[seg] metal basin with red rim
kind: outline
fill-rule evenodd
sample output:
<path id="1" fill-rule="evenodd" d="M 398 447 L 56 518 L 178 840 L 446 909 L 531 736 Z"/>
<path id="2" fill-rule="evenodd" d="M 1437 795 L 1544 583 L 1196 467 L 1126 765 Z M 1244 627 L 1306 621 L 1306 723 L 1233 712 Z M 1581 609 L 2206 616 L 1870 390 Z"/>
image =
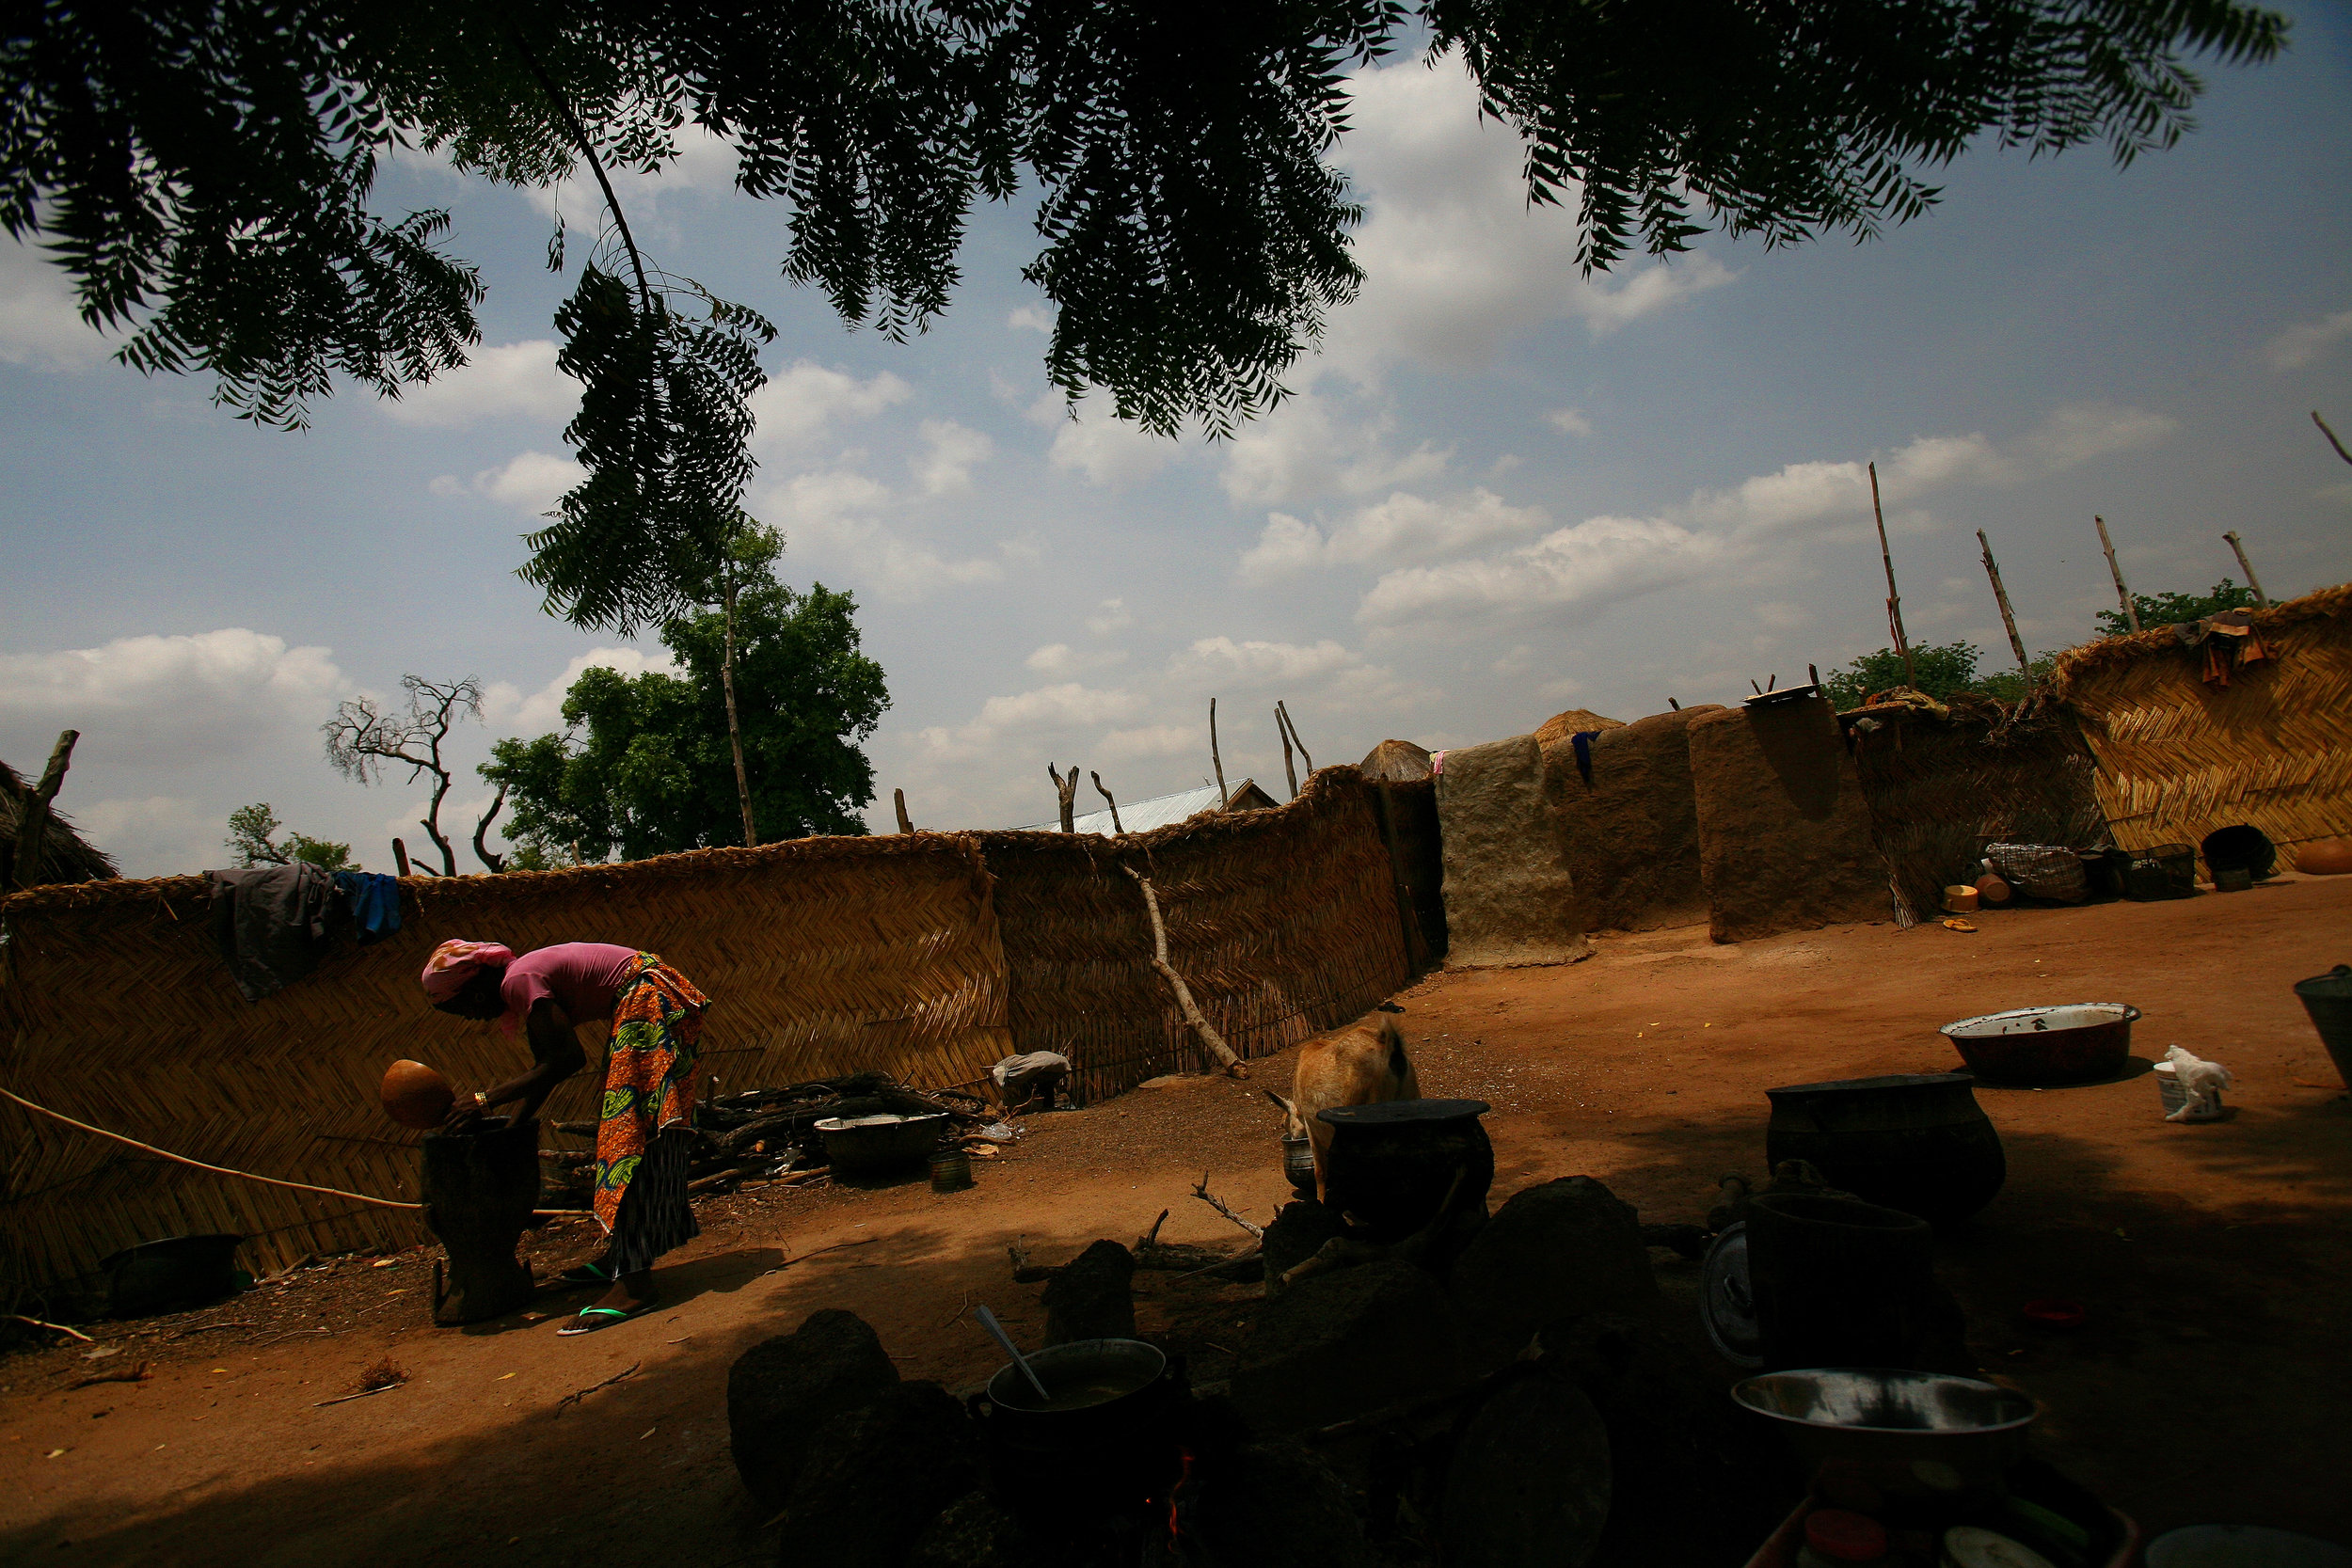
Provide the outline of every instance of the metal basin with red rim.
<path id="1" fill-rule="evenodd" d="M 2142 1016 L 2137 1008 L 2125 1004 L 2099 1003 L 2021 1008 L 1947 1023 L 1939 1032 L 1950 1040 L 1973 1073 L 1982 1082 L 2015 1085 L 2063 1085 L 2103 1081 L 2122 1074 L 2129 1059 L 2131 1024 Z"/>

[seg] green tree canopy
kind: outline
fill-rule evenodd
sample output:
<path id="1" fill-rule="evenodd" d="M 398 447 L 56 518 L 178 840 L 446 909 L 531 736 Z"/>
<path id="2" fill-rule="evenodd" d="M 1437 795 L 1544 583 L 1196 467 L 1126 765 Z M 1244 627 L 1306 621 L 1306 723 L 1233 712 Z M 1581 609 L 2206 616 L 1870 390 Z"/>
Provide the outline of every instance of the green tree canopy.
<path id="1" fill-rule="evenodd" d="M 603 667 L 585 670 L 565 696 L 566 734 L 499 740 L 480 774 L 505 788 L 513 813 L 503 832 L 520 847 L 514 864 L 522 868 L 619 857 L 626 860 L 740 841 L 740 823 L 721 675 L 724 616 L 714 611 L 671 621 L 661 634 L 680 671 L 628 676 Z M 872 768 L 859 748 L 888 705 L 883 671 L 861 652 L 852 595 L 814 585 L 803 594 L 779 583 L 764 569 L 740 593 L 737 613 L 737 696 L 751 793 L 767 839 L 865 832 L 857 812 L 874 798 Z"/>
<path id="2" fill-rule="evenodd" d="M 1988 673 L 1980 672 L 1983 651 L 1964 639 L 1942 645 L 1913 645 L 1911 652 L 1916 689 L 1941 701 L 1963 692 L 1979 693 L 2014 703 L 2026 695 L 2026 680 L 2015 668 L 2005 668 Z M 1823 677 L 1823 689 L 1840 710 L 1860 705 L 1868 695 L 1908 684 L 1902 657 L 1890 646 L 1864 656 Z M 2046 651 L 2031 661 L 2035 680 L 2046 677 L 2058 655 Z"/>
<path id="3" fill-rule="evenodd" d="M 310 863 L 328 872 L 362 869 L 351 857 L 351 845 L 310 838 L 298 832 L 289 832 L 281 841 L 276 836 L 283 825 L 266 801 L 233 810 L 228 819 L 229 836 L 224 842 L 238 867 L 297 863 Z"/>
<path id="4" fill-rule="evenodd" d="M 2131 597 L 2142 629 L 2197 621 L 2233 608 L 2252 608 L 2256 603 L 2252 590 L 2226 577 L 2204 594 L 2171 593 L 2151 595 L 2135 593 Z M 2101 636 L 2127 635 L 2132 629 L 2120 609 L 2097 612 L 2095 619 Z"/>
<path id="5" fill-rule="evenodd" d="M 121 357 L 143 370 L 210 372 L 223 403 L 254 420 L 296 425 L 340 373 L 389 394 L 460 363 L 478 336 L 479 273 L 445 251 L 446 212 L 380 216 L 371 203 L 379 160 L 397 144 L 443 150 L 460 168 L 517 185 L 546 185 L 584 156 L 644 170 L 670 162 L 690 121 L 735 148 L 743 192 L 787 205 L 783 277 L 819 287 L 844 317 L 901 337 L 946 309 L 973 204 L 1033 195 L 1041 248 L 1023 272 L 1057 308 L 1046 369 L 1066 392 L 1106 388 L 1120 414 L 1167 433 L 1196 415 L 1221 430 L 1279 396 L 1279 378 L 1360 278 L 1345 233 L 1360 213 L 1329 156 L 1348 120 L 1344 71 L 1412 37 L 1466 60 L 1487 110 L 1522 135 L 1531 198 L 1577 200 L 1585 264 L 1682 248 L 1708 225 L 1782 244 L 1908 221 L 1937 198 L 1924 177 L 1979 140 L 2044 153 L 2101 141 L 2118 163 L 2176 141 L 2202 87 L 2190 60 L 2265 61 L 2283 44 L 2284 17 L 2238 0 L 1679 0 L 1676 5 L 1524 0 L 822 0 L 762 7 L 424 0 L 150 0 L 134 7 L 29 0 L 0 36 L 0 227 L 50 239 L 90 324 L 132 331 Z M 622 322 L 613 342 L 647 341 Z"/>

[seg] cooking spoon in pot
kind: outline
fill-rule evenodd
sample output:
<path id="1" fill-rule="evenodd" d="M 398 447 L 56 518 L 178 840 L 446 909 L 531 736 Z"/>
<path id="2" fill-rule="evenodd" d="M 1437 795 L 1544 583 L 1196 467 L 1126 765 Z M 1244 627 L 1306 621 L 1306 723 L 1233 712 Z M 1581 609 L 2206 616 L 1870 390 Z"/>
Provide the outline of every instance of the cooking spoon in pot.
<path id="1" fill-rule="evenodd" d="M 985 1305 L 975 1307 L 975 1316 L 983 1327 L 997 1342 L 1035 1389 L 1041 1401 L 1051 1402 L 1052 1395 L 1019 1351 L 993 1313 Z"/>

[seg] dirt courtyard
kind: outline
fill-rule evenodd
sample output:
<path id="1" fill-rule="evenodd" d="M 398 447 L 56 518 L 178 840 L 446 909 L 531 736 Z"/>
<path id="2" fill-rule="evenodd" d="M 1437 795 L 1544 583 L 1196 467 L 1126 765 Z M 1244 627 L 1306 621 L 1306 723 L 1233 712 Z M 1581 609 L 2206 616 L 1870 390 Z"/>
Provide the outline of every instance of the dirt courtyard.
<path id="1" fill-rule="evenodd" d="M 2352 1543 L 2344 1394 L 2352 1377 L 2352 1111 L 2289 984 L 2352 958 L 2352 879 L 2284 879 L 2246 893 L 2160 904 L 1987 912 L 1977 934 L 1863 925 L 1715 948 L 1696 930 L 1602 940 L 1597 958 L 1568 967 L 1433 975 L 1399 998 L 1424 1094 L 1489 1100 L 1496 1203 L 1529 1182 L 1581 1172 L 1601 1179 L 1653 1223 L 1701 1220 L 1723 1172 L 1762 1173 L 1768 1085 L 1959 1065 L 1934 1028 L 1955 1018 L 2044 1002 L 2126 1001 L 2142 1007 L 2131 1076 L 2075 1089 L 1979 1091 L 2009 1155 L 2008 1186 L 1981 1216 L 1939 1243 L 1940 1267 L 1966 1308 L 1980 1366 L 2043 1402 L 2043 1451 L 2153 1532 L 2193 1521 L 2259 1521 Z M 664 1261 L 662 1310 L 600 1334 L 558 1339 L 568 1297 L 466 1331 L 429 1327 L 429 1251 L 307 1271 L 201 1312 L 92 1330 L 99 1339 L 0 1358 L 0 1559 L 9 1562 L 281 1565 L 373 1561 L 597 1565 L 767 1563 L 774 1547 L 728 1458 L 724 1379 L 737 1354 L 821 1307 L 846 1307 L 872 1322 L 904 1374 L 968 1387 L 999 1359 L 965 1309 L 984 1301 L 1031 1343 L 1043 1331 L 1038 1287 L 1010 1281 L 1007 1242 L 1055 1263 L 1099 1236 L 1131 1242 L 1168 1208 L 1164 1240 L 1231 1243 L 1240 1233 L 1189 1194 L 1199 1179 L 1261 1223 L 1285 1196 L 1266 1086 L 1288 1089 L 1288 1055 L 1253 1064 L 1253 1081 L 1189 1080 L 1025 1123 L 1029 1134 L 957 1196 L 917 1182 L 876 1190 L 759 1188 L 701 1206 L 702 1240 Z M 2229 1121 L 2167 1126 L 2145 1067 L 2175 1040 L 2238 1073 Z M 1254 1287 L 1177 1296 L 1168 1275 L 1136 1276 L 1142 1333 L 1205 1313 L 1245 1334 Z M 2019 1304 L 2052 1295 L 2084 1303 L 2089 1322 L 2063 1335 L 2026 1326 Z M 389 1392 L 326 1406 L 388 1354 L 410 1375 Z M 542 1274 L 590 1248 L 578 1225 L 542 1239 Z M 76 1378 L 143 1360 L 147 1380 L 68 1387 Z"/>

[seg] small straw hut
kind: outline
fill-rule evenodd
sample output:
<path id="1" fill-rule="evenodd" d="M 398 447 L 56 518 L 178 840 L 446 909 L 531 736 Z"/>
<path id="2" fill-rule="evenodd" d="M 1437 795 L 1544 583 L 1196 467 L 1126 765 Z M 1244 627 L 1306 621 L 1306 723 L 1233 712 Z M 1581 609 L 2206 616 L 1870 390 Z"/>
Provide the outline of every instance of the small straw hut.
<path id="1" fill-rule="evenodd" d="M 1358 767 L 1368 781 L 1384 784 L 1401 784 L 1428 779 L 1431 775 L 1431 753 L 1424 748 L 1411 742 L 1391 738 L 1382 741 L 1369 752 Z"/>
<path id="2" fill-rule="evenodd" d="M 43 835 L 40 862 L 32 876 L 20 876 L 12 861 L 24 802 L 34 794 L 33 787 L 4 762 L 0 762 L 0 893 L 21 884 L 31 886 L 106 880 L 119 877 L 119 869 L 111 858 L 86 842 L 69 820 L 52 803 Z"/>
<path id="3" fill-rule="evenodd" d="M 2051 677 L 2057 698 L 2076 720 L 2097 763 L 2097 794 L 2118 845 L 2128 849 L 2175 843 L 2195 847 L 2217 829 L 2243 824 L 2258 828 L 2291 860 L 2301 844 L 2352 833 L 2352 585 L 2342 584 L 2253 613 L 2250 627 L 2267 657 L 2211 673 L 2206 650 L 2169 626 L 2101 641 L 2074 650 L 2060 658 Z"/>

